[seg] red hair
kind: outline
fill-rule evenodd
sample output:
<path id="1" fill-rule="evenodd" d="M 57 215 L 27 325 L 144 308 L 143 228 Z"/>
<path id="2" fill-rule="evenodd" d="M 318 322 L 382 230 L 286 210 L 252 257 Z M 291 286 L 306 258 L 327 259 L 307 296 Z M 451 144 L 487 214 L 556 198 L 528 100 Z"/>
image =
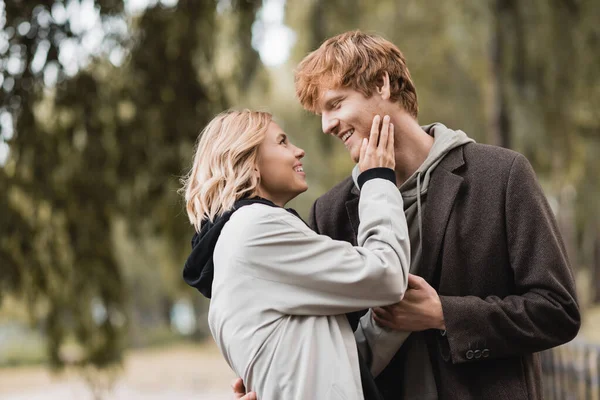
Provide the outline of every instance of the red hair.
<path id="1" fill-rule="evenodd" d="M 296 93 L 303 107 L 312 112 L 319 112 L 318 105 L 320 97 L 325 90 L 339 87 L 350 88 L 360 92 L 367 97 L 371 96 L 375 88 L 381 85 L 382 73 L 387 72 L 390 79 L 390 97 L 392 101 L 399 102 L 406 111 L 416 118 L 418 114 L 418 106 L 416 90 L 411 78 L 404 56 L 397 46 L 378 35 L 368 34 L 356 30 L 335 36 L 327 40 L 316 50 L 307 55 L 300 63 L 295 72 Z"/>

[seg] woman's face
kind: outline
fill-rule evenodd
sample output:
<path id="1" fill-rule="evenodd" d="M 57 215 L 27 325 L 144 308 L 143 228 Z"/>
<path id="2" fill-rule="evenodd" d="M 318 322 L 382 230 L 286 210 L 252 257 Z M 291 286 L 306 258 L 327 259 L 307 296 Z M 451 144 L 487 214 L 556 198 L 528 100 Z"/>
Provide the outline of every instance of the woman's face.
<path id="1" fill-rule="evenodd" d="M 258 152 L 257 170 L 260 176 L 260 183 L 258 189 L 258 195 L 272 201 L 276 204 L 282 206 L 295 197 L 308 189 L 304 172 L 300 160 L 304 157 L 305 152 L 291 143 L 287 136 L 275 122 L 271 122 L 269 126 L 264 140 L 259 147 Z"/>

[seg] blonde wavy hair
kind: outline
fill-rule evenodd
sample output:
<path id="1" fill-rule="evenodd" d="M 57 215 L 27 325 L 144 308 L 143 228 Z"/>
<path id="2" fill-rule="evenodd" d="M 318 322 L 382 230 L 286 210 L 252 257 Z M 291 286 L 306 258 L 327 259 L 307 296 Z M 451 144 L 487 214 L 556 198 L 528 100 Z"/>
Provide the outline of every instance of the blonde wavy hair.
<path id="1" fill-rule="evenodd" d="M 319 113 L 318 104 L 323 91 L 339 87 L 350 88 L 360 92 L 368 98 L 373 94 L 374 89 L 381 79 L 382 73 L 387 72 L 390 78 L 391 100 L 400 103 L 405 110 L 416 119 L 418 115 L 418 105 L 416 89 L 411 78 L 404 56 L 397 46 L 380 36 L 355 30 L 343 33 L 328 39 L 316 50 L 307 55 L 299 64 L 295 72 L 295 84 L 297 96 L 303 107 L 309 111 Z"/>
<path id="2" fill-rule="evenodd" d="M 259 178 L 254 172 L 256 165 L 259 145 L 263 142 L 269 125 L 272 120 L 272 114 L 265 112 L 246 110 L 238 111 L 230 110 L 217 115 L 203 130 L 199 136 L 191 170 L 181 181 L 183 186 L 178 192 L 184 196 L 189 221 L 200 232 L 202 222 L 206 219 L 213 221 L 215 217 L 231 209 L 236 201 L 244 197 L 256 195 Z"/>

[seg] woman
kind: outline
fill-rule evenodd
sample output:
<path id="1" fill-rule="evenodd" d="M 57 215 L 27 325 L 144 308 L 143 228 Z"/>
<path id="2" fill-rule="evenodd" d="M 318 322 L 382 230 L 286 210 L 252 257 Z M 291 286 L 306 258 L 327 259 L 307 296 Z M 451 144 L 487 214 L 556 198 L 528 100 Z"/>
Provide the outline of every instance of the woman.
<path id="1" fill-rule="evenodd" d="M 294 146 L 268 113 L 247 111 L 228 111 L 214 118 L 201 134 L 191 170 L 183 182 L 188 217 L 198 233 L 194 236 L 192 252 L 184 268 L 184 280 L 211 299 L 208 318 L 212 335 L 231 368 L 242 378 L 248 389 L 256 392 L 259 399 L 363 399 L 357 351 L 353 333 L 343 313 L 399 302 L 406 290 L 409 262 L 408 232 L 404 215 L 402 198 L 395 184 L 393 144 L 393 128 L 386 117 L 381 125 L 379 115 L 374 118 L 370 139 L 364 139 L 361 149 L 359 167 L 362 172 L 358 179 L 361 190 L 359 212 L 361 222 L 358 233 L 358 247 L 316 234 L 291 210 L 283 208 L 285 204 L 308 189 L 301 161 L 305 151 Z"/>

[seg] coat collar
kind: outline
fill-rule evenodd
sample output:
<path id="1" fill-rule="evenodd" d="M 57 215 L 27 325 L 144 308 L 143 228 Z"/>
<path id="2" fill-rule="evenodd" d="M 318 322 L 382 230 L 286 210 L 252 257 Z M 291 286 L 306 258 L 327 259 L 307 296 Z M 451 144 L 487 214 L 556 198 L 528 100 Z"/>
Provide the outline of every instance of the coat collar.
<path id="1" fill-rule="evenodd" d="M 428 204 L 423 215 L 423 252 L 421 265 L 416 272 L 431 284 L 435 277 L 436 263 L 444 237 L 446 227 L 455 200 L 463 183 L 463 178 L 455 172 L 465 164 L 464 151 L 464 145 L 449 152 L 432 173 L 428 194 Z M 345 204 L 349 220 L 356 239 L 360 220 L 358 213 L 359 191 L 353 183 L 348 198 Z M 435 198 L 435 205 L 431 205 Z"/>
<path id="2" fill-rule="evenodd" d="M 436 265 L 450 215 L 456 199 L 464 180 L 456 171 L 465 164 L 464 155 L 464 145 L 449 153 L 432 173 L 428 195 L 428 203 L 423 216 L 423 241 L 422 246 L 423 250 L 420 268 L 416 272 L 428 282 L 437 289 L 439 282 L 435 282 L 436 278 Z M 433 199 L 435 205 L 431 204 Z"/>

